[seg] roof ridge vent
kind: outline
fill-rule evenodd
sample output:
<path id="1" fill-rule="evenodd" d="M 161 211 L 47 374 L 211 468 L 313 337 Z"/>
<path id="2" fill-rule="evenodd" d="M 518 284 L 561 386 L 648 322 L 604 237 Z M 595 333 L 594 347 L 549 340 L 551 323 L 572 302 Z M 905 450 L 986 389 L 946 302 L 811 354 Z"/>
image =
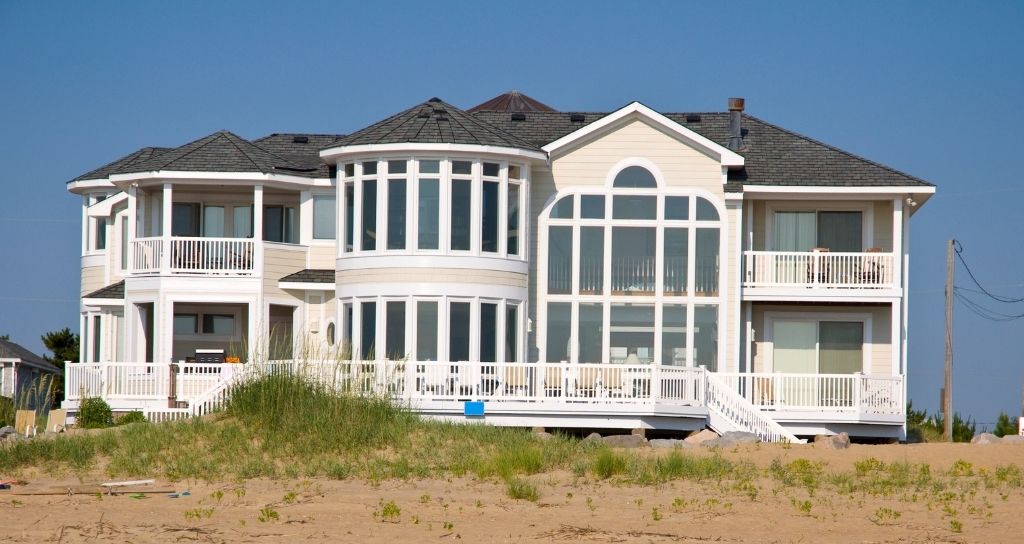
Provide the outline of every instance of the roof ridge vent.
<path id="1" fill-rule="evenodd" d="M 297 135 L 293 137 L 293 143 L 297 143 L 304 144 L 309 143 L 309 139 L 308 136 L 301 135 Z"/>
<path id="2" fill-rule="evenodd" d="M 436 97 L 432 97 L 426 102 L 435 103 L 439 103 L 443 101 L 440 98 Z"/>
<path id="3" fill-rule="evenodd" d="M 689 123 L 699 123 L 703 120 L 700 114 L 687 114 L 685 118 L 686 122 Z"/>
<path id="4" fill-rule="evenodd" d="M 581 113 L 574 113 L 570 114 L 570 122 L 575 123 L 583 123 L 585 120 L 585 115 Z"/>
<path id="5" fill-rule="evenodd" d="M 525 121 L 526 119 L 526 114 L 524 113 L 520 113 L 516 112 L 518 113 L 512 113 L 510 117 L 511 121 Z"/>

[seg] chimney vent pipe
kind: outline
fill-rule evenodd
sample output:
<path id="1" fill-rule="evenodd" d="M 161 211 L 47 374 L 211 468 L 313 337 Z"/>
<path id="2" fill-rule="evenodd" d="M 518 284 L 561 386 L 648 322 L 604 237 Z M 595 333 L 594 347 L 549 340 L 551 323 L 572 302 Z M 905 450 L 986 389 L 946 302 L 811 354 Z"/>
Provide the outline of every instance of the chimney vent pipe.
<path id="1" fill-rule="evenodd" d="M 729 133 L 728 148 L 733 151 L 742 151 L 745 147 L 743 142 L 741 120 L 743 111 L 745 106 L 745 102 L 744 98 L 729 98 L 728 102 L 729 116 Z"/>

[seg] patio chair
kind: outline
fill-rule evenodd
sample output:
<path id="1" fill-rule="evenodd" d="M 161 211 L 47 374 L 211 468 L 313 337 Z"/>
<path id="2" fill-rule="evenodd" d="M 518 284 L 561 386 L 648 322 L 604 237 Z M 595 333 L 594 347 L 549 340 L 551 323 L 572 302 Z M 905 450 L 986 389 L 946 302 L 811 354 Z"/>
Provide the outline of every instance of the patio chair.
<path id="1" fill-rule="evenodd" d="M 546 367 L 544 374 L 544 383 L 543 387 L 545 396 L 552 396 L 557 397 L 562 395 L 563 383 L 563 369 L 559 367 Z"/>
<path id="2" fill-rule="evenodd" d="M 509 394 L 513 395 L 518 392 L 524 395 L 528 395 L 529 389 L 528 369 L 522 366 L 516 367 L 508 366 L 504 368 L 503 376 L 504 386 L 504 391 L 507 396 Z"/>

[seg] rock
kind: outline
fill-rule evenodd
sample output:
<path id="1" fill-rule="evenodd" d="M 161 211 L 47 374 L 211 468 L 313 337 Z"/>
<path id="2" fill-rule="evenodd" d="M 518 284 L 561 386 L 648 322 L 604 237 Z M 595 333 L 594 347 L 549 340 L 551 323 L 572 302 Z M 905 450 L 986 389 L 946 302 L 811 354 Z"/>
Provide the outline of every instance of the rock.
<path id="1" fill-rule="evenodd" d="M 692 447 L 692 445 L 687 443 L 683 440 L 675 439 L 650 439 L 648 442 L 650 446 L 654 448 L 671 449 Z"/>
<path id="2" fill-rule="evenodd" d="M 1000 442 L 1001 439 L 993 434 L 989 433 L 981 433 L 981 434 L 974 436 L 971 441 L 971 444 L 985 445 L 992 444 Z"/>
<path id="3" fill-rule="evenodd" d="M 835 450 L 847 449 L 850 445 L 850 440 L 848 435 L 846 432 L 842 432 L 836 435 L 817 435 L 814 440 L 814 445 L 821 448 Z"/>
<path id="4" fill-rule="evenodd" d="M 599 443 L 602 441 L 602 437 L 599 433 L 593 432 L 583 439 L 583 442 L 595 442 Z"/>
<path id="5" fill-rule="evenodd" d="M 649 445 L 645 437 L 634 435 L 613 435 L 602 438 L 602 441 L 608 446 L 615 448 L 633 448 L 648 447 Z"/>
<path id="6" fill-rule="evenodd" d="M 693 445 L 698 445 L 711 440 L 718 439 L 720 435 L 708 429 L 703 429 L 703 430 L 693 433 L 684 440 L 685 443 Z"/>
<path id="7" fill-rule="evenodd" d="M 540 440 L 545 441 L 550 440 L 554 436 L 550 433 L 545 431 L 542 431 L 533 433 L 534 437 Z"/>
<path id="8" fill-rule="evenodd" d="M 0 439 L 1 439 L 7 436 L 15 433 L 15 431 L 14 427 L 10 426 L 3 426 L 5 427 L 0 427 Z"/>
<path id="9" fill-rule="evenodd" d="M 1001 443 L 1018 444 L 1024 444 L 1024 436 L 1020 435 L 1005 435 L 1000 441 Z"/>
<path id="10" fill-rule="evenodd" d="M 701 443 L 705 446 L 712 446 L 727 447 L 744 444 L 751 444 L 760 442 L 760 439 L 753 433 L 737 431 L 730 431 L 717 438 Z"/>

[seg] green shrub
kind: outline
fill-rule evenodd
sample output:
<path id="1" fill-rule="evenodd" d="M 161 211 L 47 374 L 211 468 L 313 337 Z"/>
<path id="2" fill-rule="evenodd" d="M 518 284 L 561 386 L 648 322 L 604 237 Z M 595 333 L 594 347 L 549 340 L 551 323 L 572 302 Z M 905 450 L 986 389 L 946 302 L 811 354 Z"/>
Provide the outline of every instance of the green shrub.
<path id="1" fill-rule="evenodd" d="M 93 428 L 105 428 L 113 425 L 113 420 L 111 408 L 107 402 L 102 399 L 97 397 L 83 399 L 76 420 L 78 428 L 92 429 Z"/>
<path id="2" fill-rule="evenodd" d="M 507 495 L 511 498 L 517 500 L 525 500 L 533 502 L 537 501 L 540 496 L 536 487 L 527 481 L 519 478 L 512 478 L 507 481 Z"/>
<path id="3" fill-rule="evenodd" d="M 145 416 L 141 411 L 132 411 L 123 415 L 117 419 L 116 424 L 119 425 L 125 425 L 135 423 L 144 423 L 148 421 Z"/>
<path id="4" fill-rule="evenodd" d="M 15 421 L 15 411 L 13 399 L 6 397 L 0 397 L 0 427 L 9 426 L 13 426 Z"/>
<path id="5" fill-rule="evenodd" d="M 996 436 L 1001 437 L 1009 435 L 1016 435 L 1018 431 L 1017 421 L 1010 418 L 1009 415 L 1001 411 L 999 415 L 993 432 Z"/>

